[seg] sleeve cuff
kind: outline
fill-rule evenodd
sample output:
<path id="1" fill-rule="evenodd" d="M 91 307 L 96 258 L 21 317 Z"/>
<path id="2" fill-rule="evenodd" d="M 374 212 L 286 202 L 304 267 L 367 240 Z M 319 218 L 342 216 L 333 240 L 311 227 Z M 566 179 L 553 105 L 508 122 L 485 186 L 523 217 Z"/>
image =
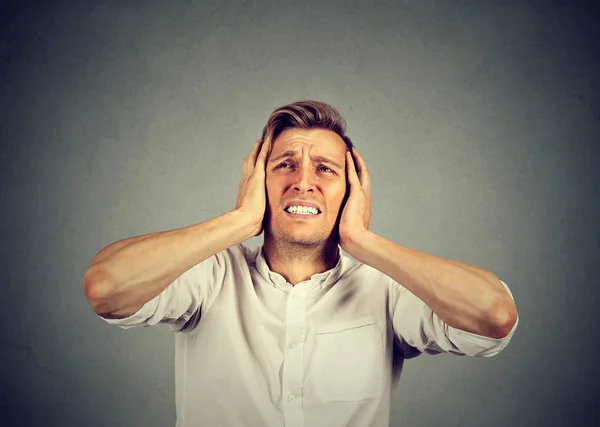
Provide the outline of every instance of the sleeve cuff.
<path id="1" fill-rule="evenodd" d="M 518 318 L 509 334 L 505 337 L 501 338 L 492 338 L 472 333 L 455 328 L 448 325 L 447 335 L 449 339 L 460 351 L 469 356 L 482 357 L 491 357 L 502 351 L 509 343 L 517 327 L 519 319 Z"/>
<path id="2" fill-rule="evenodd" d="M 158 305 L 158 296 L 143 305 L 138 311 L 127 317 L 123 318 L 105 318 L 100 316 L 103 320 L 110 324 L 118 326 L 124 329 L 128 329 L 143 326 L 149 326 L 148 320 L 152 317 L 156 310 Z"/>

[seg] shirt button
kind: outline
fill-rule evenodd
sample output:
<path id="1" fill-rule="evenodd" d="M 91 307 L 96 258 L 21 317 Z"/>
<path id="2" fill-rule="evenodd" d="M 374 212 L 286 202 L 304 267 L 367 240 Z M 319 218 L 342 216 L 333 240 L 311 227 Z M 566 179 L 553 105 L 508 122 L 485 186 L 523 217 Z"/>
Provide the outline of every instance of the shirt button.
<path id="1" fill-rule="evenodd" d="M 288 397 L 288 401 L 290 402 L 294 402 L 296 398 L 294 394 L 290 394 Z"/>
<path id="2" fill-rule="evenodd" d="M 295 342 L 290 342 L 288 347 L 290 348 L 288 349 L 294 349 L 297 345 L 297 343 Z"/>

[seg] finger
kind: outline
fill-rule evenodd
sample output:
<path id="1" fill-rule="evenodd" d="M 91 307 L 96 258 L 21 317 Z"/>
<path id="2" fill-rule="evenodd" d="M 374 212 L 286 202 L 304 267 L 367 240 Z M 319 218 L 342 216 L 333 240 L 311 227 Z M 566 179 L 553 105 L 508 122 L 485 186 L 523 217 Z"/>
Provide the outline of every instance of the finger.
<path id="1" fill-rule="evenodd" d="M 354 161 L 354 160 L 350 151 L 346 151 L 346 160 L 347 172 L 348 180 L 351 186 L 351 190 L 353 186 L 359 186 L 360 184 Z"/>
<path id="2" fill-rule="evenodd" d="M 269 153 L 270 145 L 271 142 L 269 137 L 267 137 L 263 142 L 260 151 L 256 160 L 256 166 L 258 167 L 260 162 L 260 167 L 264 170 L 266 162 L 267 157 Z"/>
<path id="3" fill-rule="evenodd" d="M 357 151 L 353 149 L 354 154 L 356 158 L 358 166 L 359 176 L 363 188 L 366 192 L 370 192 L 370 174 L 363 159 Z"/>
<path id="4" fill-rule="evenodd" d="M 244 158 L 243 165 L 243 176 L 245 177 L 249 176 L 252 172 L 256 161 L 258 151 L 260 147 L 261 141 L 260 137 L 254 144 L 252 149 L 250 153 Z"/>
<path id="5" fill-rule="evenodd" d="M 254 144 L 250 154 L 250 157 L 256 157 L 256 153 L 257 153 L 261 145 L 261 142 L 262 138 L 258 138 Z"/>
<path id="6" fill-rule="evenodd" d="M 257 157 L 260 149 L 263 144 L 262 143 L 262 138 L 258 138 L 253 147 L 251 152 L 248 157 L 249 161 L 249 163 L 251 163 L 252 168 L 256 162 Z"/>

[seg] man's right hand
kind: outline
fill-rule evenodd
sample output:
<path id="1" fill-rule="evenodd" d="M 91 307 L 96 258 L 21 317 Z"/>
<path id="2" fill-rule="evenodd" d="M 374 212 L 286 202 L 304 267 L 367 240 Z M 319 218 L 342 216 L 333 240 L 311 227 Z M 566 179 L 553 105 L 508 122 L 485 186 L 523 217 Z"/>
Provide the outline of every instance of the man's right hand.
<path id="1" fill-rule="evenodd" d="M 252 224 L 256 224 L 256 231 L 254 236 L 260 235 L 262 231 L 262 224 L 266 208 L 266 162 L 270 147 L 270 140 L 263 141 L 260 137 L 256 142 L 251 152 L 243 161 L 242 177 L 239 185 L 238 194 L 236 205 L 236 210 L 242 212 L 250 218 Z"/>

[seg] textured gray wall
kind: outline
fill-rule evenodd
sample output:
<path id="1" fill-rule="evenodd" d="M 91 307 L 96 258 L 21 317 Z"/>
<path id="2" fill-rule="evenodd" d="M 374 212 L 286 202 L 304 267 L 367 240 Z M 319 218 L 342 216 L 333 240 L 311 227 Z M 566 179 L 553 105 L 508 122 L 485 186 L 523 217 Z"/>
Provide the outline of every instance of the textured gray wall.
<path id="1" fill-rule="evenodd" d="M 165 327 L 125 331 L 107 325 L 93 314 L 82 294 L 81 279 L 92 256 L 108 243 L 125 237 L 193 224 L 233 209 L 242 162 L 273 108 L 296 99 L 314 98 L 332 103 L 346 116 L 350 134 L 371 170 L 373 199 L 372 230 L 397 243 L 492 270 L 512 287 L 520 312 L 520 326 L 510 346 L 496 358 L 486 360 L 448 356 L 423 356 L 407 363 L 392 413 L 392 426 L 592 426 L 599 422 L 596 349 L 600 214 L 598 202 L 600 111 L 598 7 L 586 2 L 498 1 L 282 1 L 273 3 L 246 1 L 93 1 L 1 2 L 0 79 L 1 285 L 0 292 L 0 426 L 174 426 L 173 337 Z"/>

